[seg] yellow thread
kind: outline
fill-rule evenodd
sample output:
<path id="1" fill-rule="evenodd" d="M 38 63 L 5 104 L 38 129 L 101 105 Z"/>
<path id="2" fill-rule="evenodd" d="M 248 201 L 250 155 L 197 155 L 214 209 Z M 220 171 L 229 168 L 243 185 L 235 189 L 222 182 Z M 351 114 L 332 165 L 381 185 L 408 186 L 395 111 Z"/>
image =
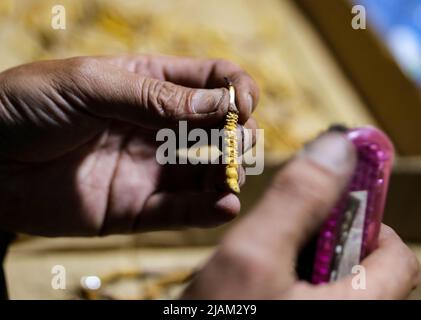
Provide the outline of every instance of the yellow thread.
<path id="1" fill-rule="evenodd" d="M 237 108 L 235 104 L 235 90 L 231 83 L 227 81 L 230 95 L 230 99 L 229 110 L 226 116 L 226 120 L 224 128 L 225 132 L 225 139 L 226 147 L 225 151 L 226 167 L 226 184 L 230 190 L 236 193 L 240 192 L 238 181 L 238 161 L 237 163 L 238 153 L 237 136 L 236 131 L 238 120 L 238 113 Z"/>

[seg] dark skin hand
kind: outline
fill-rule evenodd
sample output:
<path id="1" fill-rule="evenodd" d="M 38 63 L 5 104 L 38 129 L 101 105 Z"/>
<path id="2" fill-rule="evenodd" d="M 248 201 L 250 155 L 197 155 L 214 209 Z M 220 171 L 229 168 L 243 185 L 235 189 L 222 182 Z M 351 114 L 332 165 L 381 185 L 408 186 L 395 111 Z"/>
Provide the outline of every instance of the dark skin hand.
<path id="1" fill-rule="evenodd" d="M 227 233 L 213 256 L 196 276 L 182 296 L 187 299 L 401 299 L 406 298 L 419 282 L 419 264 L 415 255 L 402 241 L 392 229 L 383 225 L 380 232 L 378 248 L 360 263 L 365 271 L 365 288 L 353 287 L 352 280 L 361 274 L 354 274 L 329 284 L 314 285 L 298 280 L 295 271 L 295 264 L 299 251 L 321 225 L 340 196 L 355 166 L 355 151 L 351 143 L 339 133 L 329 133 L 323 135 L 308 145 L 278 173 L 258 205 Z"/>
<path id="2" fill-rule="evenodd" d="M 189 127 L 217 128 L 222 124 L 230 101 L 223 77 L 228 77 L 237 89 L 237 104 L 240 114 L 240 122 L 247 127 L 254 128 L 256 124 L 250 116 L 258 101 L 258 90 L 256 84 L 241 68 L 227 61 L 159 56 L 119 56 L 115 57 L 84 57 L 32 63 L 8 70 L 0 74 L 0 201 L 0 224 L 3 229 L 50 236 L 77 235 L 99 235 L 188 226 L 212 226 L 228 221 L 237 215 L 241 207 L 237 196 L 224 190 L 224 178 L 215 173 L 218 168 L 210 165 L 190 166 L 181 165 L 161 166 L 156 161 L 155 152 L 158 145 L 155 141 L 156 130 L 165 127 L 175 127 L 179 120 L 187 120 Z M 240 182 L 244 183 L 244 171 L 240 168 Z"/>
<path id="3" fill-rule="evenodd" d="M 235 85 L 241 125 L 254 129 L 257 125 L 250 116 L 257 103 L 258 91 L 254 81 L 240 68 L 227 61 L 156 56 L 119 56 L 115 57 L 89 57 L 31 63 L 0 73 L 0 227 L 9 231 L 51 236 L 78 235 L 99 235 L 191 226 L 213 226 L 232 219 L 240 210 L 239 198 L 224 188 L 224 177 L 219 175 L 222 165 L 178 165 L 162 166 L 157 163 L 155 153 L 158 145 L 155 140 L 156 130 L 165 127 L 175 127 L 179 120 L 188 120 L 189 127 L 216 128 L 223 124 L 228 106 L 228 94 L 223 77 L 228 77 Z M 380 234 L 379 247 L 361 263 L 366 268 L 367 290 L 356 290 L 351 287 L 352 276 L 331 284 L 315 286 L 297 280 L 294 270 L 295 260 L 300 249 L 325 219 L 347 183 L 355 165 L 355 149 L 340 133 L 329 133 L 312 142 L 280 171 L 258 205 L 227 233 L 215 254 L 197 275 L 184 293 L 184 298 L 247 299 L 278 299 L 405 298 L 419 281 L 419 267 L 415 256 L 391 229 L 384 226 Z M 244 184 L 244 170 L 239 168 L 240 182 Z"/>

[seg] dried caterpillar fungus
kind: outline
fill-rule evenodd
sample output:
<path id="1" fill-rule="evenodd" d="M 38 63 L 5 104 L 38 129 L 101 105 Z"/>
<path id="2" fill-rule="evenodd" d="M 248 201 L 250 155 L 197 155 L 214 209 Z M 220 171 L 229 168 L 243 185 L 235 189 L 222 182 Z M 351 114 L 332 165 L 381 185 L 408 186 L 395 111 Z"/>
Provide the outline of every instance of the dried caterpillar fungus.
<path id="1" fill-rule="evenodd" d="M 237 160 L 238 156 L 237 147 L 238 149 L 237 140 L 237 136 L 236 131 L 238 120 L 238 110 L 235 104 L 235 91 L 234 87 L 231 82 L 226 79 L 229 91 L 230 97 L 229 107 L 224 128 L 225 136 L 224 135 L 225 143 L 225 159 L 226 167 L 225 171 L 226 177 L 226 183 L 229 189 L 235 193 L 239 193 L 240 191 L 238 180 L 238 162 Z"/>

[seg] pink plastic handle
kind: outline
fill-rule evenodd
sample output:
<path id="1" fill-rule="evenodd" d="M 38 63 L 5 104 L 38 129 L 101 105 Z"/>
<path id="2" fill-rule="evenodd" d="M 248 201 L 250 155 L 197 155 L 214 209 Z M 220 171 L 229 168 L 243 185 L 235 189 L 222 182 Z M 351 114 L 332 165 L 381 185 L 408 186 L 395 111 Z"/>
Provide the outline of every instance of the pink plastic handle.
<path id="1" fill-rule="evenodd" d="M 384 133 L 373 127 L 365 127 L 348 130 L 346 134 L 356 147 L 358 156 L 357 165 L 353 176 L 345 194 L 333 209 L 329 217 L 322 227 L 318 237 L 311 282 L 315 284 L 324 283 L 330 281 L 330 274 L 332 270 L 332 261 L 340 227 L 340 223 L 346 207 L 350 192 L 357 191 L 367 191 L 367 200 L 360 260 L 365 257 L 376 248 L 385 204 L 389 180 L 393 162 L 394 150 L 392 143 Z"/>

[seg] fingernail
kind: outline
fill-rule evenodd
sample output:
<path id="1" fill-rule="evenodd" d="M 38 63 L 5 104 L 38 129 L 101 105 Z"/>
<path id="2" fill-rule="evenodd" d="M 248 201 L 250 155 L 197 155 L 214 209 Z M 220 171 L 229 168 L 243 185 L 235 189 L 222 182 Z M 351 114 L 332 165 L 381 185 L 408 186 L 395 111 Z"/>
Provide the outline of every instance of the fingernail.
<path id="1" fill-rule="evenodd" d="M 222 100 L 223 100 L 225 93 L 222 89 L 213 89 L 209 90 L 203 89 L 197 89 L 193 95 L 191 99 L 191 106 L 194 113 L 204 114 L 214 112 L 221 106 L 223 106 Z"/>
<path id="2" fill-rule="evenodd" d="M 251 114 L 253 109 L 253 99 L 250 93 L 247 96 L 248 107 L 249 109 L 249 114 Z"/>
<path id="3" fill-rule="evenodd" d="M 355 149 L 352 143 L 347 139 L 343 133 L 333 132 L 328 132 L 323 134 L 305 146 L 301 153 L 301 155 L 307 158 L 328 170 L 334 173 L 342 175 L 352 170 L 355 164 Z"/>

